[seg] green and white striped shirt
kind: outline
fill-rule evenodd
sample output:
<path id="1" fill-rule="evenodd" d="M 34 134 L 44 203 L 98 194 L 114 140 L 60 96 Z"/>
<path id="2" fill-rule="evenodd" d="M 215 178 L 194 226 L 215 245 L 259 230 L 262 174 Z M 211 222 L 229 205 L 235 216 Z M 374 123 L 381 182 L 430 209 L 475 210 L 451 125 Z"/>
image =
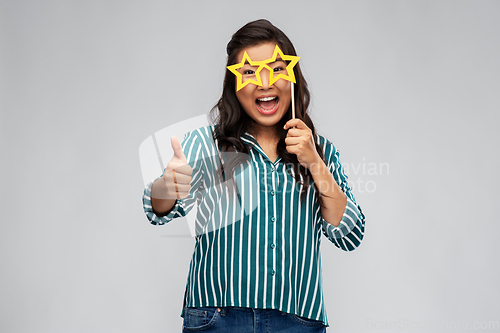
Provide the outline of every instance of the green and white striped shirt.
<path id="1" fill-rule="evenodd" d="M 340 224 L 337 228 L 323 220 L 314 187 L 309 185 L 304 203 L 299 198 L 302 185 L 295 180 L 293 168 L 282 161 L 279 156 L 275 162 L 270 161 L 254 137 L 247 132 L 242 137 L 243 142 L 249 145 L 249 159 L 236 168 L 234 179 L 240 195 L 234 195 L 215 175 L 220 166 L 220 153 L 212 136 L 213 126 L 207 126 L 187 133 L 182 143 L 182 148 L 189 164 L 193 169 L 190 194 L 186 199 L 178 200 L 170 213 L 162 217 L 155 215 L 151 205 L 151 187 L 154 181 L 148 183 L 143 196 L 143 206 L 147 217 L 152 224 L 161 225 L 169 222 L 174 218 L 184 216 L 197 204 L 195 249 L 192 255 L 181 316 L 184 316 L 184 307 L 212 306 L 217 307 L 229 306 L 278 310 L 315 320 L 319 320 L 328 326 L 328 322 L 323 295 L 320 245 L 322 233 L 336 246 L 345 251 L 351 251 L 358 247 L 363 237 L 365 217 L 354 199 L 339 159 L 339 152 L 330 141 L 318 134 L 315 138 L 324 152 L 326 165 L 347 197 L 347 204 Z"/>

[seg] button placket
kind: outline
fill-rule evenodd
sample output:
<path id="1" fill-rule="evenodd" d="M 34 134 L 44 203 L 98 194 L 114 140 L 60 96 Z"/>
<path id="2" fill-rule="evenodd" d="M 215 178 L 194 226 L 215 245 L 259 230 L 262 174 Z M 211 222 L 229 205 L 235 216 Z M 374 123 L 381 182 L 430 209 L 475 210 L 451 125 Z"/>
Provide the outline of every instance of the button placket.
<path id="1" fill-rule="evenodd" d="M 272 223 L 269 229 L 270 233 L 268 239 L 270 251 L 269 252 L 269 256 L 271 267 L 270 274 L 274 277 L 276 273 L 276 265 L 278 265 L 275 248 L 276 238 L 276 225 L 273 223 L 276 222 L 276 217 L 278 205 L 276 203 L 276 195 L 275 188 L 278 176 L 275 171 L 276 169 L 274 165 L 271 166 L 270 180 L 268 184 L 269 188 L 268 189 L 269 193 L 268 200 L 270 211 L 272 215 L 270 219 Z"/>

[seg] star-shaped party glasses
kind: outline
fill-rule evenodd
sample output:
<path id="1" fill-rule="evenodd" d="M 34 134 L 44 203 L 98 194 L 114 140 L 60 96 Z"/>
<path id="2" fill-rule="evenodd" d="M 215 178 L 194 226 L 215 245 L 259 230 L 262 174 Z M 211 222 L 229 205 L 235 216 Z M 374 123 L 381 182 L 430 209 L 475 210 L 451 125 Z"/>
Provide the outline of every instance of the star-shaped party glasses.
<path id="1" fill-rule="evenodd" d="M 264 67 L 270 71 L 270 80 L 269 85 L 273 84 L 280 78 L 296 83 L 295 77 L 294 75 L 293 68 L 301 57 L 289 55 L 284 55 L 280 48 L 276 45 L 273 55 L 270 59 L 259 61 L 252 61 L 245 51 L 241 62 L 227 67 L 232 73 L 236 75 L 237 87 L 237 91 L 249 84 L 254 84 L 258 86 L 262 86 L 262 81 L 260 75 L 260 73 Z M 290 61 L 286 67 L 287 75 L 281 73 L 274 77 L 274 70 L 268 65 L 280 59 L 286 61 Z M 237 70 L 241 68 L 247 63 L 251 66 L 258 66 L 258 68 L 255 72 L 255 79 L 248 78 L 247 80 L 243 81 L 243 74 Z"/>

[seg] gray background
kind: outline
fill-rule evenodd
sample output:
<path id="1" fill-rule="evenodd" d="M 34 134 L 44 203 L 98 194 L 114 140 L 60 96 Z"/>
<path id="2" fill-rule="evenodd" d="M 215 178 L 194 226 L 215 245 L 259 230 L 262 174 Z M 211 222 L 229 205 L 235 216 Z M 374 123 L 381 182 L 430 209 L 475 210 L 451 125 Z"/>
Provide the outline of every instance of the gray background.
<path id="1" fill-rule="evenodd" d="M 1 202 L 0 263 L 0 332 L 179 332 L 182 300 L 194 239 L 180 235 L 189 233 L 181 220 L 159 227 L 149 225 L 142 211 L 141 198 L 143 186 L 138 155 L 139 144 L 151 134 L 171 124 L 208 112 L 220 95 L 225 66 L 225 47 L 232 33 L 249 20 L 266 17 L 283 30 L 294 42 L 313 97 L 311 114 L 319 133 L 329 137 L 341 151 L 342 162 L 350 167 L 350 179 L 370 186 L 359 185 L 354 192 L 367 217 L 365 241 L 354 253 L 344 253 L 322 238 L 324 293 L 332 332 L 442 331 L 439 325 L 464 332 L 499 318 L 498 220 L 499 153 L 498 114 L 500 103 L 500 1 L 264 1 L 235 2 L 109 1 L 11 1 L 0 1 Z"/>

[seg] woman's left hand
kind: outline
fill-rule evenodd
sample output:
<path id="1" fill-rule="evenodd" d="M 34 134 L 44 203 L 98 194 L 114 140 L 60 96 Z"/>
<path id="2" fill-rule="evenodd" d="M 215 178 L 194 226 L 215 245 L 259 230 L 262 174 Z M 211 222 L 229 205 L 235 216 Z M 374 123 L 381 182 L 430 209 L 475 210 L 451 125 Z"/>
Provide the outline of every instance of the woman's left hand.
<path id="1" fill-rule="evenodd" d="M 311 131 L 302 120 L 296 118 L 288 121 L 284 127 L 285 130 L 289 129 L 285 141 L 287 151 L 292 154 L 295 154 L 300 164 L 306 168 L 310 169 L 315 164 L 319 163 L 321 159 L 316 149 L 313 135 Z"/>

